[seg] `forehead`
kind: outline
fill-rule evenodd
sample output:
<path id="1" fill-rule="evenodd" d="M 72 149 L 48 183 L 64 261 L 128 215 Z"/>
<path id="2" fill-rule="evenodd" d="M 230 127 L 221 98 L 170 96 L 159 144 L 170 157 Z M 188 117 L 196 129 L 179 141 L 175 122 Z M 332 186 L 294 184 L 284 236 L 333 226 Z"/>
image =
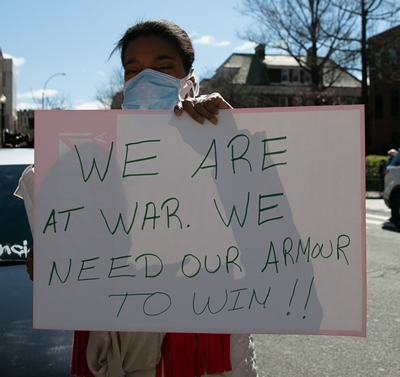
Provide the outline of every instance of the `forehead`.
<path id="1" fill-rule="evenodd" d="M 124 65 L 132 61 L 136 62 L 140 62 L 151 61 L 156 59 L 161 56 L 163 57 L 172 59 L 183 65 L 182 59 L 177 49 L 174 44 L 170 41 L 164 38 L 155 36 L 150 36 L 146 37 L 139 37 L 129 42 L 126 47 L 124 52 L 123 61 Z"/>

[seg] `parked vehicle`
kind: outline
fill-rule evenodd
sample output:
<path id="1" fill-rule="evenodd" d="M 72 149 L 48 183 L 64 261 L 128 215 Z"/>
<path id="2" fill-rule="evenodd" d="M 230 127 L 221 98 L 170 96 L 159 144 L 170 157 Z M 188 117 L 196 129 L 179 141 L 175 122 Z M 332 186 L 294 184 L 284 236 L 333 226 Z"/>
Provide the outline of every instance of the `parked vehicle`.
<path id="1" fill-rule="evenodd" d="M 7 377 L 58 377 L 69 376 L 72 342 L 72 331 L 34 330 L 32 323 L 32 283 L 29 279 L 24 262 L 28 250 L 32 245 L 32 238 L 23 201 L 13 195 L 18 183 L 20 175 L 26 167 L 34 162 L 34 154 L 32 149 L 15 148 L 0 149 L 0 296 L 0 375 Z"/>
<path id="2" fill-rule="evenodd" d="M 385 174 L 385 187 L 383 195 L 384 200 L 386 205 L 391 209 L 392 213 L 391 221 L 400 229 L 400 153 L 398 153 L 390 163 L 387 167 Z"/>
<path id="3" fill-rule="evenodd" d="M 0 150 L 0 231 L 0 261 L 25 261 L 28 250 L 32 245 L 32 237 L 23 201 L 15 196 L 13 194 L 17 187 L 20 176 L 27 166 L 34 163 L 34 156 L 33 149 L 15 148 L 16 149 L 6 148 Z"/>

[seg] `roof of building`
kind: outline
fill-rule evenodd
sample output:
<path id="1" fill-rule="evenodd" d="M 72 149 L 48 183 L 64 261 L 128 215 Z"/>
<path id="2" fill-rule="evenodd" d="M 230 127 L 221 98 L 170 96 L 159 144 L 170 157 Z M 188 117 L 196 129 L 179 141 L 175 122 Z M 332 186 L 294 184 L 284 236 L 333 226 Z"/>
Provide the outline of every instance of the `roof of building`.
<path id="1" fill-rule="evenodd" d="M 236 84 L 252 84 L 267 85 L 269 84 L 269 80 L 265 64 L 261 61 L 257 55 L 253 54 L 238 54 L 234 53 L 217 69 L 216 78 L 229 78 Z"/>
<path id="2" fill-rule="evenodd" d="M 400 25 L 396 26 L 383 32 L 373 36 L 368 39 L 368 41 L 377 42 L 379 39 L 379 41 L 384 40 L 387 38 L 391 39 L 394 35 L 400 35 Z"/>
<path id="3" fill-rule="evenodd" d="M 263 60 L 256 54 L 233 53 L 217 70 L 212 80 L 225 79 L 230 79 L 234 84 L 249 85 L 270 85 L 270 80 L 268 74 L 268 70 L 273 69 L 301 69 L 300 65 L 294 57 L 287 55 L 264 55 Z M 335 63 L 331 61 L 327 65 L 327 71 L 331 71 L 330 76 L 333 82 L 333 87 L 348 87 L 359 88 L 361 84 L 359 80 L 347 72 L 335 67 Z M 307 57 L 299 57 L 299 60 L 306 62 Z"/>

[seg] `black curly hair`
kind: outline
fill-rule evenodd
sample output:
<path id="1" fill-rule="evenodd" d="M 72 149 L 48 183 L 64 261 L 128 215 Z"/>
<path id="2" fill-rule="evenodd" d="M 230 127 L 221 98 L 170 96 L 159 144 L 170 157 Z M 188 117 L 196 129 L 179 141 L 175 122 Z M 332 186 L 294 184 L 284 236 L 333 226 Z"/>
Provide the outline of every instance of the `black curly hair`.
<path id="1" fill-rule="evenodd" d="M 126 47 L 132 41 L 140 37 L 145 37 L 154 36 L 163 38 L 173 43 L 182 59 L 184 68 L 187 74 L 189 73 L 195 57 L 194 54 L 194 50 L 190 39 L 186 32 L 174 23 L 166 20 L 149 20 L 145 21 L 142 21 L 129 28 L 118 42 L 111 55 L 120 49 L 120 55 L 123 66 L 124 64 L 123 59 Z"/>

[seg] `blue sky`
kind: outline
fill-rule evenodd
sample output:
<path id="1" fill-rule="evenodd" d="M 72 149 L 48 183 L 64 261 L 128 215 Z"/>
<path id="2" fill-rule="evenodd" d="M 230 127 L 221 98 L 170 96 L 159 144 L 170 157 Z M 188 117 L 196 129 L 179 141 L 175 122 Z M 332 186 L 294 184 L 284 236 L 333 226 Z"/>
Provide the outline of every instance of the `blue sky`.
<path id="1" fill-rule="evenodd" d="M 238 38 L 237 33 L 245 30 L 251 23 L 250 19 L 241 15 L 234 7 L 240 4 L 240 0 L 199 0 L 195 1 L 171 0 L 106 0 L 73 0 L 67 1 L 45 0 L 36 1 L 28 0 L 13 0 L 4 2 L 1 8 L 0 45 L 3 55 L 8 58 L 12 57 L 17 75 L 17 108 L 37 108 L 32 98 L 34 94 L 41 100 L 44 84 L 49 77 L 57 73 L 65 73 L 65 76 L 55 76 L 47 83 L 46 94 L 65 96 L 72 109 L 93 109 L 97 91 L 107 85 L 115 67 L 120 67 L 119 56 L 107 60 L 116 42 L 129 26 L 142 19 L 161 18 L 170 20 L 184 29 L 190 36 L 194 45 L 196 56 L 194 67 L 197 76 L 206 77 L 234 52 L 254 52 L 254 45 Z"/>

